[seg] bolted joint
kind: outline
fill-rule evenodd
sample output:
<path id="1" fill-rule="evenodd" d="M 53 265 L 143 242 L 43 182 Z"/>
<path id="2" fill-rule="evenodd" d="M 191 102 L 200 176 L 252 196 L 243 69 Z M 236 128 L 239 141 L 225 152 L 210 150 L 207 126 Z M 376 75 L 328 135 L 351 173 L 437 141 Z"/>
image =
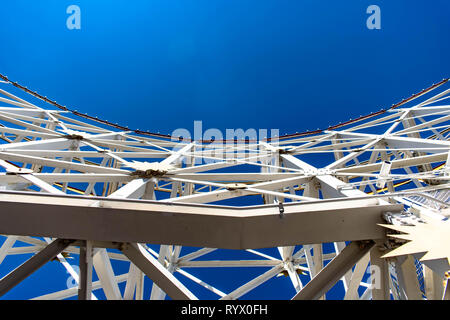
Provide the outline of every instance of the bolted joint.
<path id="1" fill-rule="evenodd" d="M 285 210 L 282 202 L 279 202 L 278 204 L 279 212 L 279 216 L 281 220 L 284 216 L 284 214 Z"/>
<path id="2" fill-rule="evenodd" d="M 71 239 L 64 239 L 62 240 L 63 244 L 69 245 L 77 240 Z"/>
<path id="3" fill-rule="evenodd" d="M 246 189 L 247 187 L 247 185 L 243 183 L 228 183 L 230 184 L 226 184 L 226 189 L 230 191 L 232 191 L 242 189 Z"/>
<path id="4" fill-rule="evenodd" d="M 129 245 L 129 243 L 118 243 L 117 246 L 118 244 L 118 249 L 122 251 L 127 249 Z"/>
<path id="5" fill-rule="evenodd" d="M 361 250 L 362 250 L 369 246 L 373 245 L 374 241 L 372 240 L 361 240 L 356 242 Z"/>
<path id="6" fill-rule="evenodd" d="M 13 168 L 11 167 L 6 169 L 6 175 L 13 175 L 28 174 L 32 174 L 34 171 L 30 169 L 24 168 Z"/>
<path id="7" fill-rule="evenodd" d="M 130 175 L 134 176 L 138 176 L 140 178 L 147 178 L 147 179 L 155 177 L 159 177 L 163 176 L 168 172 L 166 171 L 148 169 L 150 170 L 141 171 L 143 170 L 137 170 L 131 173 Z"/>
<path id="8" fill-rule="evenodd" d="M 67 134 L 69 135 L 65 135 L 64 138 L 71 140 L 82 140 L 85 138 L 81 135 L 77 134 Z"/>
<path id="9" fill-rule="evenodd" d="M 280 155 L 283 154 L 291 154 L 292 152 L 293 151 L 289 150 L 283 148 L 279 148 L 278 151 Z"/>
<path id="10" fill-rule="evenodd" d="M 162 163 L 156 162 L 145 162 L 133 161 L 123 166 L 133 168 L 135 170 L 129 174 L 135 176 L 142 178 L 147 178 L 160 177 L 166 175 L 170 171 L 174 169 L 173 166 Z"/>

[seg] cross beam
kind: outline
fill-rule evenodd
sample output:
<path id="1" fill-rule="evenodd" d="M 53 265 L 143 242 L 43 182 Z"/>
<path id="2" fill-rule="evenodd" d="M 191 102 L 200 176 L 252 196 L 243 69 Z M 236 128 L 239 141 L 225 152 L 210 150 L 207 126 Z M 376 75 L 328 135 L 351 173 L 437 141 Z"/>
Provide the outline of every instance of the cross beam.
<path id="1" fill-rule="evenodd" d="M 382 216 L 383 212 L 400 212 L 404 206 L 386 203 L 380 204 L 378 199 L 346 200 L 348 199 L 285 204 L 283 218 L 280 218 L 278 206 L 260 206 L 241 209 L 202 205 L 176 204 L 167 204 L 151 201 L 99 198 L 75 197 L 18 193 L 0 193 L 0 204 L 3 209 L 0 213 L 0 234 L 56 237 L 83 240 L 167 244 L 200 247 L 239 249 L 259 248 L 340 241 L 352 241 L 370 239 L 381 239 L 385 237 L 385 230 L 377 224 L 383 223 Z"/>

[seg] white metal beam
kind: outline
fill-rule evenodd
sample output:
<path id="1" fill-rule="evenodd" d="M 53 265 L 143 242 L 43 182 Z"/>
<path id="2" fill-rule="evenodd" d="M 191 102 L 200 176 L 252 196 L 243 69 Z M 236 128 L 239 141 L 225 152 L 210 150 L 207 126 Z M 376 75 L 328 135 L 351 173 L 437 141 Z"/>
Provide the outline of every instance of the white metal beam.
<path id="1" fill-rule="evenodd" d="M 311 280 L 302 290 L 293 297 L 293 300 L 313 300 L 317 299 L 331 289 L 338 280 L 356 263 L 376 244 L 373 242 L 362 243 L 352 242 L 342 250 L 343 251 L 339 254 L 320 271 L 318 275 Z"/>
<path id="2" fill-rule="evenodd" d="M 0 295 L 1 297 L 22 281 L 56 256 L 61 252 L 74 241 L 70 240 L 62 239 L 57 239 L 50 244 L 37 254 L 32 257 L 10 273 L 4 277 L 0 281 Z"/>
<path id="3" fill-rule="evenodd" d="M 130 260 L 134 264 L 141 270 L 161 288 L 165 292 L 173 299 L 193 300 L 197 299 L 188 289 L 165 268 L 140 245 L 133 243 L 127 243 L 120 249 Z"/>

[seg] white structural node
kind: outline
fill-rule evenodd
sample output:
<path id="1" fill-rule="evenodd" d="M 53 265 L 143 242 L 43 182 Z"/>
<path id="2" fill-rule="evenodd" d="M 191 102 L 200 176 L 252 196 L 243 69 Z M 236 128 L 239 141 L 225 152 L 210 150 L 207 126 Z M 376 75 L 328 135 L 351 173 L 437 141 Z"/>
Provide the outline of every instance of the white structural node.
<path id="1" fill-rule="evenodd" d="M 1 76 L 0 98 L 0 232 L 2 239 L 0 250 L 0 295 L 6 299 L 33 277 L 43 277 L 39 295 L 24 298 L 48 299 L 230 299 L 446 299 L 450 294 L 447 284 L 450 253 L 449 191 L 450 181 L 450 89 L 436 90 L 446 84 L 445 80 L 387 109 L 321 130 L 256 141 L 249 139 L 230 141 L 189 141 L 127 128 L 68 109 Z M 74 280 L 74 286 L 67 286 L 66 278 Z M 43 272 L 50 266 L 54 275 Z M 26 100 L 23 91 L 32 95 Z"/>

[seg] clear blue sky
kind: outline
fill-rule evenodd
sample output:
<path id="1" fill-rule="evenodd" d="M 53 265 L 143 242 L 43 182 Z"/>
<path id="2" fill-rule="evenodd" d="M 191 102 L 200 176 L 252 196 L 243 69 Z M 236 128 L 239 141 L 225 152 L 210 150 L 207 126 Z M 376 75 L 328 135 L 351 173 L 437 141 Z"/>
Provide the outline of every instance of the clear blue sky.
<path id="1" fill-rule="evenodd" d="M 387 107 L 449 75 L 450 67 L 449 50 L 450 4 L 448 0 L 421 1 L 403 0 L 354 0 L 350 1 L 318 0 L 158 0 L 110 1 L 17 0 L 2 2 L 0 13 L 0 72 L 49 97 L 68 107 L 135 128 L 171 133 L 176 128 L 193 129 L 193 121 L 202 119 L 204 128 L 255 128 L 280 129 L 281 134 L 321 128 Z M 277 284 L 271 283 L 278 292 L 268 290 L 269 285 L 264 285 L 259 295 L 268 298 L 289 298 L 294 291 L 287 280 Z M 66 26 L 66 8 L 73 3 L 81 8 L 81 30 L 69 30 Z M 381 30 L 369 30 L 366 26 L 366 8 L 373 3 L 381 8 Z M 38 291 L 32 283 L 42 284 L 38 273 L 31 278 L 26 289 L 12 292 L 4 298 L 26 298 Z M 237 270 L 223 285 L 226 292 L 239 282 L 240 274 Z M 55 263 L 44 270 L 51 286 L 48 269 L 61 267 Z M 256 297 L 249 293 L 246 298 Z"/>

